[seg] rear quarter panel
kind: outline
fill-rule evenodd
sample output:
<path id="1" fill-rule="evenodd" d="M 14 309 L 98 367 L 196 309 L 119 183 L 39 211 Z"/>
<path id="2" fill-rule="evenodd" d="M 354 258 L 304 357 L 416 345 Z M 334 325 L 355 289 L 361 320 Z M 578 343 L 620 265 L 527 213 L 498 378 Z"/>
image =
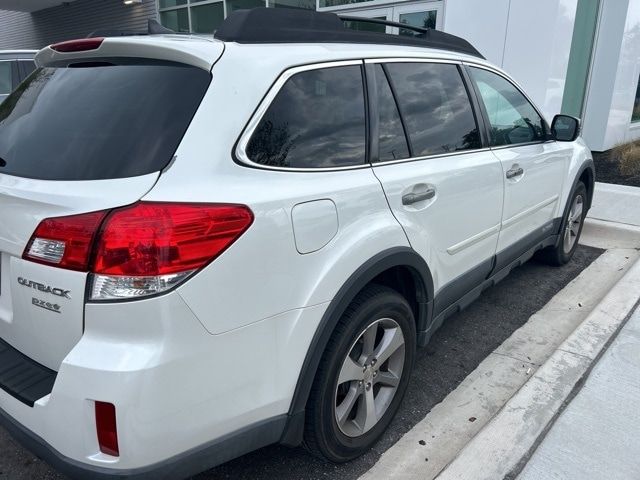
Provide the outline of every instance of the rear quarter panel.
<path id="1" fill-rule="evenodd" d="M 254 51 L 245 65 L 239 55 L 223 55 L 213 69 L 213 82 L 176 154 L 176 160 L 144 199 L 152 201 L 179 201 L 236 203 L 249 205 L 255 216 L 254 223 L 227 251 L 177 290 L 210 333 L 220 334 L 290 310 L 330 301 L 348 277 L 360 266 L 380 251 L 397 246 L 409 246 L 406 236 L 390 211 L 381 187 L 370 168 L 329 172 L 286 172 L 257 169 L 237 164 L 232 155 L 236 141 L 262 98 L 285 67 L 273 60 L 257 58 Z M 294 205 L 325 198 L 337 205 L 338 233 L 323 247 L 311 253 L 300 254 L 296 248 L 291 213 Z"/>

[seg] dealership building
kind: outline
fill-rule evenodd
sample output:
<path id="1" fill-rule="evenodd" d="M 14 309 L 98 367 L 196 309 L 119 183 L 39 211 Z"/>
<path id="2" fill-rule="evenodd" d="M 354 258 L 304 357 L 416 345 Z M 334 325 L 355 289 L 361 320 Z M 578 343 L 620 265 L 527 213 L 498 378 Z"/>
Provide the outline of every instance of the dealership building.
<path id="1" fill-rule="evenodd" d="M 583 121 L 583 136 L 593 151 L 602 151 L 624 142 L 640 138 L 640 0 L 430 0 L 412 1 L 368 0 L 23 0 L 0 0 L 0 49 L 33 49 L 67 39 L 84 37 L 94 31 L 105 30 L 145 31 L 148 18 L 156 19 L 169 28 L 181 32 L 212 33 L 228 14 L 236 10 L 262 6 L 308 8 L 360 17 L 376 18 L 440 29 L 466 38 L 490 61 L 508 71 L 524 88 L 550 120 L 558 112 L 580 117 Z M 352 22 L 350 27 L 394 33 L 412 33 L 381 25 Z"/>

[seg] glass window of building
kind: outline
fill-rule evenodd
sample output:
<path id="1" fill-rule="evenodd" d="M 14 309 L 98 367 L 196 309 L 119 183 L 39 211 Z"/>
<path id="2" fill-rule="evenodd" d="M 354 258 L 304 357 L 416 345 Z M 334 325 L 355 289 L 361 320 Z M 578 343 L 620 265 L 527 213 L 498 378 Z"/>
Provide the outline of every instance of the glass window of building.
<path id="1" fill-rule="evenodd" d="M 12 61 L 0 61 L 0 95 L 6 95 L 12 91 Z"/>
<path id="2" fill-rule="evenodd" d="M 224 6 L 222 2 L 213 3 L 191 7 L 191 31 L 195 33 L 213 34 L 218 27 L 224 20 Z"/>
<path id="3" fill-rule="evenodd" d="M 428 11 L 424 11 L 405 13 L 401 13 L 399 16 L 399 22 L 405 24 L 417 27 L 436 29 L 437 14 L 437 10 L 430 10 Z M 400 28 L 399 35 L 413 36 L 420 34 L 417 32 L 412 30 Z"/>
<path id="4" fill-rule="evenodd" d="M 634 106 L 632 114 L 632 122 L 636 122 L 640 121 L 640 79 L 638 85 L 636 92 L 634 103 Z"/>
<path id="5" fill-rule="evenodd" d="M 236 10 L 260 7 L 282 7 L 312 9 L 316 9 L 316 0 L 159 0 L 159 14 L 162 25 L 177 32 L 189 32 L 205 34 L 213 34 L 223 21 L 226 16 Z"/>

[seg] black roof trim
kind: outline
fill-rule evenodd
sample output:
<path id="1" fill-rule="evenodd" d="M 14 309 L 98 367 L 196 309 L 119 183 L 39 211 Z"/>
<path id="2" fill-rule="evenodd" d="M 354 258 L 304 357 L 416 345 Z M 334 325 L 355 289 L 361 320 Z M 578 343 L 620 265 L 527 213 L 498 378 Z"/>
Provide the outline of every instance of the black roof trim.
<path id="1" fill-rule="evenodd" d="M 484 58 L 470 43 L 459 37 L 438 30 L 428 29 L 421 30 L 417 36 L 400 36 L 374 32 L 358 31 L 347 28 L 339 16 L 335 14 L 303 9 L 287 8 L 266 8 L 262 7 L 249 10 L 237 10 L 230 14 L 214 34 L 215 38 L 224 41 L 248 44 L 277 43 L 346 43 L 394 45 L 424 47 L 456 52 Z M 346 17 L 347 21 L 358 20 Z"/>

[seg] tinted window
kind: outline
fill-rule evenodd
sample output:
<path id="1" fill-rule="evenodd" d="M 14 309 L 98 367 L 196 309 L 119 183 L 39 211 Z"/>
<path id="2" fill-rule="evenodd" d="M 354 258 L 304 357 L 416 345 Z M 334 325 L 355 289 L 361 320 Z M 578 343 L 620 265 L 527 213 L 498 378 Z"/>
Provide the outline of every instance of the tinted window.
<path id="1" fill-rule="evenodd" d="M 383 161 L 400 159 L 409 157 L 409 151 L 400 116 L 393 95 L 382 66 L 378 64 L 375 66 L 376 86 L 378 102 L 379 132 L 379 160 Z"/>
<path id="2" fill-rule="evenodd" d="M 408 63 L 391 63 L 387 65 L 391 81 L 394 86 L 413 150 L 413 156 L 424 156 L 477 148 L 481 146 L 480 136 L 467 92 L 457 66 L 446 64 Z"/>
<path id="3" fill-rule="evenodd" d="M 161 170 L 169 163 L 210 82 L 210 73 L 193 67 L 155 64 L 151 65 L 86 66 L 70 68 L 39 68 L 19 86 L 0 106 L 0 156 L 7 165 L 0 168 L 0 173 L 49 180 L 86 180 L 131 177 Z"/>
<path id="4" fill-rule="evenodd" d="M 471 68 L 471 74 L 477 86 L 486 109 L 491 127 L 491 146 L 498 146 L 508 145 L 538 141 L 544 141 L 546 137 L 546 131 L 544 122 L 534 108 L 519 90 L 503 77 L 483 69 Z"/>
<path id="5" fill-rule="evenodd" d="M 10 93 L 12 89 L 12 61 L 0 61 L 0 95 L 4 95 Z"/>
<path id="6" fill-rule="evenodd" d="M 365 164 L 365 113 L 362 74 L 360 66 L 344 66 L 301 72 L 291 77 L 280 90 L 263 117 L 247 145 L 246 153 L 253 162 L 270 166 L 302 168 L 347 166 Z"/>

